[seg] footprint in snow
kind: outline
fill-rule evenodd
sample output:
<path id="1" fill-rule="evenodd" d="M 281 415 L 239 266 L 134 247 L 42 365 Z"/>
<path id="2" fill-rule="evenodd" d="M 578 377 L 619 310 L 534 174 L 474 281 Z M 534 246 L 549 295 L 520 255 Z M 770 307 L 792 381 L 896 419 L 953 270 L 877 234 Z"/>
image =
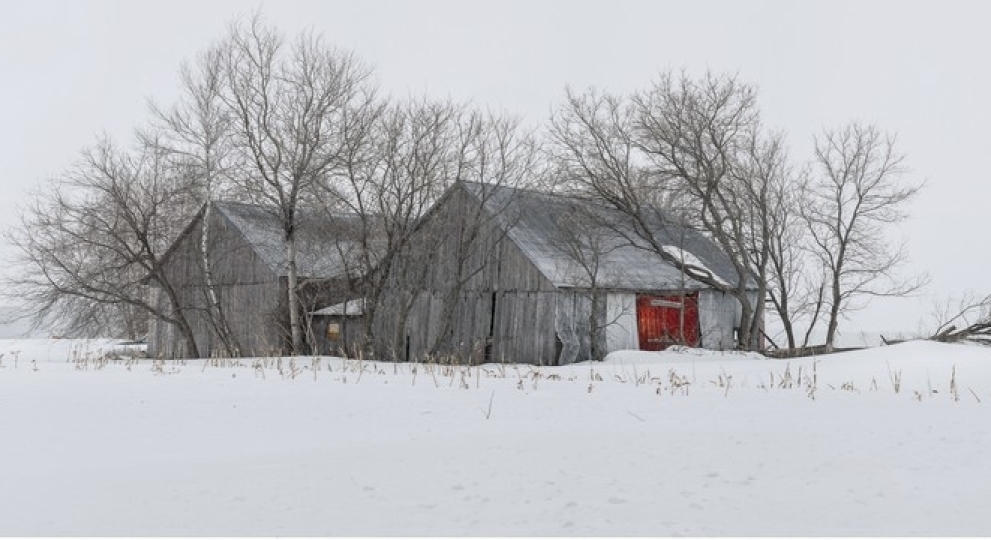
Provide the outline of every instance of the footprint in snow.
<path id="1" fill-rule="evenodd" d="M 607 501 L 611 504 L 623 504 L 627 502 L 627 500 L 619 497 L 610 497 Z"/>

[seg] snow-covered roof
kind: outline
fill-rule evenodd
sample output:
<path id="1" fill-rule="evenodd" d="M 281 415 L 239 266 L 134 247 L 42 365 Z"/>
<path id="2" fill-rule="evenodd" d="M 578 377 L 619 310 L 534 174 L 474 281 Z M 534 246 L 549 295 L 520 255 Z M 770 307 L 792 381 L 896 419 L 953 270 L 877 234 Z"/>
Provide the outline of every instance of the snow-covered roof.
<path id="1" fill-rule="evenodd" d="M 320 316 L 341 316 L 356 317 L 364 315 L 365 298 L 349 300 L 311 312 L 311 315 Z"/>
<path id="2" fill-rule="evenodd" d="M 707 264 L 699 259 L 695 254 L 680 246 L 668 245 L 661 245 L 663 251 L 672 255 L 683 265 L 690 268 L 692 272 L 695 272 L 700 275 L 706 276 L 723 286 L 730 287 L 731 283 L 722 278 L 719 274 L 708 268 Z"/>
<path id="3" fill-rule="evenodd" d="M 349 269 L 355 271 L 353 262 L 359 251 L 356 233 L 360 224 L 358 217 L 351 214 L 334 214 L 301 211 L 298 215 L 297 236 L 297 275 L 302 278 L 330 278 L 345 275 Z M 230 202 L 217 202 L 214 206 L 216 210 L 226 216 L 231 224 L 240 231 L 246 241 L 263 261 L 276 275 L 285 276 L 288 272 L 288 260 L 283 228 L 276 209 L 250 204 Z"/>
<path id="4" fill-rule="evenodd" d="M 588 200 L 518 188 L 468 184 L 468 191 L 483 201 L 489 210 L 499 216 L 510 237 L 532 263 L 558 288 L 586 288 L 590 286 L 590 273 L 580 261 L 578 254 L 579 249 L 587 262 L 597 262 L 596 282 L 598 288 L 647 291 L 681 289 L 694 290 L 711 288 L 663 259 L 635 234 L 629 220 L 619 212 Z M 669 253 L 696 268 L 703 274 L 710 272 L 723 284 L 736 283 L 737 274 L 728 257 L 715 243 L 695 229 L 670 223 L 658 223 L 651 228 L 653 236 L 661 246 L 682 246 L 683 252 L 679 250 Z"/>

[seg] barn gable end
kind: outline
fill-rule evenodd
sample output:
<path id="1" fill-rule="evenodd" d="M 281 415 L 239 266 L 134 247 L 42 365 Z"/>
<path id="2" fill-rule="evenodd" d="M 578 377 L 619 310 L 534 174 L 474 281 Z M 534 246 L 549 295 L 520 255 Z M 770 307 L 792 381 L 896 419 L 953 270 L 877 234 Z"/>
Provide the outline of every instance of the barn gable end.
<path id="1" fill-rule="evenodd" d="M 286 253 L 284 238 L 277 216 L 272 210 L 255 205 L 227 202 L 214 202 L 210 214 L 209 251 L 215 290 L 241 354 L 247 356 L 282 354 L 287 346 Z M 165 258 L 166 274 L 180 296 L 183 311 L 190 321 L 200 353 L 205 356 L 224 354 L 218 331 L 207 310 L 209 305 L 201 254 L 202 220 L 205 213 L 202 209 L 171 247 Z M 346 232 L 353 226 L 353 216 L 302 215 L 297 235 L 297 265 L 300 279 L 310 284 L 300 293 L 323 302 L 335 299 L 327 291 L 330 283 L 340 287 L 338 280 L 348 281 L 348 250 L 354 248 L 345 241 L 338 242 L 337 232 Z M 189 353 L 172 325 L 153 319 L 149 339 L 149 354 L 158 357 L 185 357 Z M 153 300 L 164 306 L 168 304 L 161 291 L 152 289 Z"/>
<path id="2" fill-rule="evenodd" d="M 453 355 L 476 362 L 493 361 L 526 361 L 552 363 L 555 356 L 553 320 L 543 316 L 550 308 L 556 289 L 508 236 L 500 221 L 507 218 L 479 205 L 477 197 L 459 184 L 452 188 L 419 224 L 409 247 L 397 260 L 394 272 L 398 277 L 414 273 L 420 265 L 429 264 L 429 272 L 422 283 L 413 286 L 395 278 L 385 292 L 375 331 L 378 350 L 388 358 L 402 361 L 426 359 L 433 355 Z"/>
<path id="3" fill-rule="evenodd" d="M 257 354 L 278 349 L 279 338 L 272 330 L 274 317 L 278 316 L 277 309 L 280 292 L 278 277 L 247 241 L 239 229 L 230 220 L 220 203 L 211 214 L 209 251 L 217 295 L 243 353 Z M 201 243 L 203 214 L 202 210 L 171 248 L 165 263 L 166 275 L 181 298 L 181 306 L 190 322 L 201 354 L 207 356 L 218 354 L 222 348 L 206 311 L 209 304 L 202 261 Z M 149 339 L 149 354 L 154 357 L 169 358 L 188 356 L 184 343 L 172 325 L 154 319 Z M 161 307 L 169 305 L 161 291 L 152 291 Z"/>

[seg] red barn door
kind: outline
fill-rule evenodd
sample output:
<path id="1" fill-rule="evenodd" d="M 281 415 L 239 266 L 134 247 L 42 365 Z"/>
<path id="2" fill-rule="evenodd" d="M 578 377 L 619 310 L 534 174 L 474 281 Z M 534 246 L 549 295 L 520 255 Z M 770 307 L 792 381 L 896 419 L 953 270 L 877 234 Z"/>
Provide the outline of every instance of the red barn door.
<path id="1" fill-rule="evenodd" d="M 663 350 L 674 344 L 684 344 L 690 346 L 699 346 L 698 292 L 683 295 L 657 296 L 640 295 L 637 299 L 637 313 L 640 350 L 656 351 Z M 684 315 L 682 324 L 682 310 Z"/>

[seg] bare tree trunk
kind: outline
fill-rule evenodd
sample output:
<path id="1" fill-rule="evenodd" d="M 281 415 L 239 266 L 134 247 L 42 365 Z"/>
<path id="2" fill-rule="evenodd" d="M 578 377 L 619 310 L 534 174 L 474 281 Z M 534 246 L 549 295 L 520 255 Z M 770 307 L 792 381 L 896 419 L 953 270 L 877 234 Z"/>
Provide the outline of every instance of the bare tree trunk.
<path id="1" fill-rule="evenodd" d="M 566 104 L 553 117 L 551 130 L 554 158 L 575 183 L 627 216 L 635 235 L 663 260 L 686 273 L 694 280 L 735 297 L 740 305 L 742 325 L 737 334 L 737 347 L 751 348 L 754 323 L 760 325 L 747 294 L 750 280 L 759 274 L 751 266 L 747 241 L 748 196 L 740 181 L 745 178 L 744 155 L 760 124 L 754 89 L 732 78 L 708 75 L 696 82 L 683 74 L 678 78 L 666 73 L 649 90 L 621 98 L 591 90 L 579 96 L 569 91 Z M 693 225 L 704 231 L 720 247 L 737 275 L 720 277 L 679 259 L 656 235 L 661 224 L 670 223 L 669 213 L 674 205 L 692 209 Z"/>
<path id="2" fill-rule="evenodd" d="M 744 350 L 750 350 L 752 346 L 751 340 L 752 334 L 751 330 L 754 319 L 754 312 L 749 300 L 744 295 L 740 296 L 736 296 L 741 305 L 741 319 L 740 326 L 738 330 L 738 347 Z"/>
<path id="3" fill-rule="evenodd" d="M 228 357 L 239 357 L 240 349 L 236 337 L 231 329 L 223 307 L 220 300 L 214 281 L 212 265 L 212 258 L 210 252 L 211 224 L 213 205 L 212 200 L 208 198 L 204 208 L 200 243 L 201 259 L 204 275 L 204 281 L 210 306 L 209 312 Z"/>
<path id="4" fill-rule="evenodd" d="M 590 293 L 590 313 L 588 318 L 590 334 L 590 350 L 591 360 L 596 361 L 600 361 L 604 359 L 605 355 L 602 340 L 602 336 L 605 324 L 599 321 L 599 315 L 601 311 L 601 295 L 598 290 L 597 284 L 593 284 Z"/>
<path id="5" fill-rule="evenodd" d="M 763 323 L 765 314 L 765 300 L 767 292 L 766 277 L 762 276 L 758 281 L 759 283 L 757 293 L 757 302 L 754 308 L 754 316 L 751 325 L 750 332 L 751 348 L 762 349 L 760 345 L 762 342 Z"/>
<path id="6" fill-rule="evenodd" d="M 821 283 L 816 294 L 816 298 L 813 304 L 811 319 L 804 335 L 801 347 L 804 348 L 808 347 L 811 335 L 818 322 L 822 312 L 822 308 L 824 304 L 824 297 L 826 289 L 826 283 Z"/>
<path id="7" fill-rule="evenodd" d="M 839 317 L 841 312 L 842 292 L 842 284 L 840 283 L 839 274 L 833 276 L 831 283 L 831 298 L 825 343 L 826 352 L 831 352 L 834 348 L 835 340 L 838 327 Z"/>
<path id="8" fill-rule="evenodd" d="M 302 353 L 302 336 L 300 324 L 300 306 L 298 294 L 298 281 L 296 245 L 296 241 L 295 234 L 289 234 L 286 240 L 287 258 L 288 263 L 287 276 L 287 295 L 289 314 L 289 318 L 291 341 L 291 351 L 293 355 L 298 355 Z"/>

